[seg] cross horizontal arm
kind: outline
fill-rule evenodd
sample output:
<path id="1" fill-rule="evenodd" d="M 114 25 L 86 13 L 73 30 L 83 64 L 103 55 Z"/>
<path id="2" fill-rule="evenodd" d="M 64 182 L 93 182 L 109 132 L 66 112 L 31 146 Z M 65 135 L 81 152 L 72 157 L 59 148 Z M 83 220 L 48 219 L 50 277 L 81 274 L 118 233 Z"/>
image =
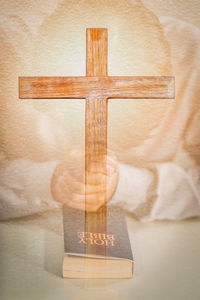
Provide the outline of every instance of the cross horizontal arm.
<path id="1" fill-rule="evenodd" d="M 174 98 L 174 77 L 163 76 L 155 77 L 151 76 L 117 77 L 108 76 L 102 77 L 95 77 L 86 76 L 82 77 L 19 77 L 19 98 L 24 99 L 45 99 L 84 98 L 91 96 L 109 98 L 131 98 L 140 99 L 144 98 L 148 99 L 165 99 Z"/>

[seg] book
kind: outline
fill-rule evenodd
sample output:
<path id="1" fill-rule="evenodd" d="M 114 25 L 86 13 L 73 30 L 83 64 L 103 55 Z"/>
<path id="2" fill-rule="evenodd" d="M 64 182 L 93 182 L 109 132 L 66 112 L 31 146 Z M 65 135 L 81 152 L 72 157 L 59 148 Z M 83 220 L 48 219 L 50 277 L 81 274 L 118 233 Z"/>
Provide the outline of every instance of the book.
<path id="1" fill-rule="evenodd" d="M 97 211 L 89 213 L 90 226 L 88 227 L 86 223 L 86 212 L 71 208 L 65 204 L 63 207 L 63 222 L 64 244 L 63 273 L 63 277 L 72 278 L 130 278 L 133 274 L 133 257 L 124 213 L 120 208 L 114 207 L 104 207 Z M 100 217 L 101 215 L 102 209 L 106 210 L 106 226 L 102 226 Z"/>

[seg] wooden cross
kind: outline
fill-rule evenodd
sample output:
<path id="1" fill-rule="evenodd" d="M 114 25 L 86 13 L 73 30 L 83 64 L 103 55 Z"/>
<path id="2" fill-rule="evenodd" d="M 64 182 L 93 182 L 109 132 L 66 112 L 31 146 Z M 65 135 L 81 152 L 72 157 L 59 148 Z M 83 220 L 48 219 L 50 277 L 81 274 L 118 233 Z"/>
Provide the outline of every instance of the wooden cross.
<path id="1" fill-rule="evenodd" d="M 91 28 L 86 31 L 87 44 L 86 59 L 86 76 L 80 77 L 19 77 L 19 97 L 22 99 L 62 99 L 67 98 L 71 99 L 84 98 L 86 101 L 85 124 L 85 178 L 86 190 L 85 194 L 86 218 L 86 231 L 95 230 L 95 224 L 90 224 L 90 218 L 87 212 L 87 175 L 90 168 L 91 161 L 97 162 L 97 168 L 96 172 L 102 172 L 102 168 L 107 173 L 106 160 L 102 158 L 107 156 L 107 107 L 109 98 L 158 99 L 167 99 L 174 98 L 174 78 L 165 76 L 153 77 L 146 77 L 142 76 L 138 77 L 118 77 L 108 76 L 107 66 L 108 64 L 108 42 L 107 29 L 101 28 Z M 106 230 L 106 206 L 100 210 L 98 220 Z M 106 180 L 100 183 L 103 184 L 106 192 Z M 106 193 L 104 201 L 106 204 Z"/>

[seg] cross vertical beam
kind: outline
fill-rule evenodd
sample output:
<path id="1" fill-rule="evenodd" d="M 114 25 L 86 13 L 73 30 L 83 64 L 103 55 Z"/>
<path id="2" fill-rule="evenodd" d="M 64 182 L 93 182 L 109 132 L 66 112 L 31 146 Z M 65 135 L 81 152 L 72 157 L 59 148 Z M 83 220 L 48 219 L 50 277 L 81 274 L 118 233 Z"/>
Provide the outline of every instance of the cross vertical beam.
<path id="1" fill-rule="evenodd" d="M 94 92 L 90 96 L 86 98 L 85 127 L 85 200 L 85 205 L 86 209 L 85 214 L 85 232 L 106 232 L 106 222 L 107 210 L 105 205 L 96 213 L 95 222 L 92 223 L 90 218 L 91 214 L 87 209 L 88 202 L 87 198 L 88 174 L 91 162 L 95 162 L 95 174 L 93 176 L 93 182 L 100 185 L 105 192 L 105 197 L 104 201 L 106 204 L 107 192 L 107 186 L 106 182 L 107 166 L 106 158 L 107 154 L 107 109 L 108 103 L 107 98 Z M 108 55 L 107 30 L 100 28 L 94 28 L 92 29 L 87 29 L 86 36 L 86 76 L 99 77 L 104 77 L 108 75 L 107 72 Z M 101 247 L 101 255 L 106 255 L 106 247 Z M 102 174 L 103 173 L 104 177 L 97 177 L 96 174 Z M 97 193 L 95 201 L 99 202 L 98 195 Z M 90 251 L 87 248 L 85 252 Z"/>

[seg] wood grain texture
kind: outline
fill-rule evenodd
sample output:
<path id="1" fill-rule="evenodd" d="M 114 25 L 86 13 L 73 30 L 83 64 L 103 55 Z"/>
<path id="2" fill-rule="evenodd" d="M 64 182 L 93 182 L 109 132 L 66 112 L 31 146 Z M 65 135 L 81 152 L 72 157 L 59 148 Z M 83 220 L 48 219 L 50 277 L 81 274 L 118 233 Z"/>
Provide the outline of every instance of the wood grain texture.
<path id="1" fill-rule="evenodd" d="M 95 200 L 98 203 L 107 203 L 107 183 L 106 179 L 107 169 L 107 104 L 107 97 L 102 93 L 101 84 L 98 87 L 98 83 L 101 83 L 102 78 L 106 78 L 107 74 L 108 54 L 107 29 L 95 28 L 93 29 L 87 29 L 86 36 L 87 47 L 86 50 L 86 76 L 88 76 L 87 80 L 94 83 L 93 84 L 94 89 L 89 85 L 90 90 L 86 97 L 85 124 L 85 187 L 86 191 L 85 204 L 86 209 L 85 214 L 85 231 L 90 232 L 107 232 L 107 205 L 102 206 L 97 212 L 95 220 L 87 210 L 87 191 L 88 181 L 87 176 L 91 162 L 95 161 L 96 165 L 96 169 L 93 178 L 94 183 L 100 185 L 105 192 L 104 199 L 101 199 L 102 195 L 96 195 Z M 101 255 L 106 256 L 106 246 L 101 246 Z M 86 253 L 90 251 L 89 249 L 90 245 L 86 245 Z M 102 174 L 102 169 L 104 176 L 99 177 L 98 174 Z"/>
<path id="2" fill-rule="evenodd" d="M 98 77 L 107 76 L 108 56 L 108 36 L 107 29 L 101 28 L 88 28 L 86 31 L 86 63 L 86 76 Z"/>
<path id="3" fill-rule="evenodd" d="M 82 98 L 105 98 L 107 99 L 112 98 L 153 99 L 169 99 L 174 98 L 174 78 L 165 76 L 155 77 L 149 77 L 151 76 L 144 77 L 140 76 L 136 77 L 114 77 L 103 75 L 105 76 L 93 77 L 27 77 L 19 77 L 19 97 L 22 99 L 47 99 Z M 92 66 L 92 69 L 94 66 L 94 61 Z M 90 69 L 90 74 L 92 73 Z"/>

